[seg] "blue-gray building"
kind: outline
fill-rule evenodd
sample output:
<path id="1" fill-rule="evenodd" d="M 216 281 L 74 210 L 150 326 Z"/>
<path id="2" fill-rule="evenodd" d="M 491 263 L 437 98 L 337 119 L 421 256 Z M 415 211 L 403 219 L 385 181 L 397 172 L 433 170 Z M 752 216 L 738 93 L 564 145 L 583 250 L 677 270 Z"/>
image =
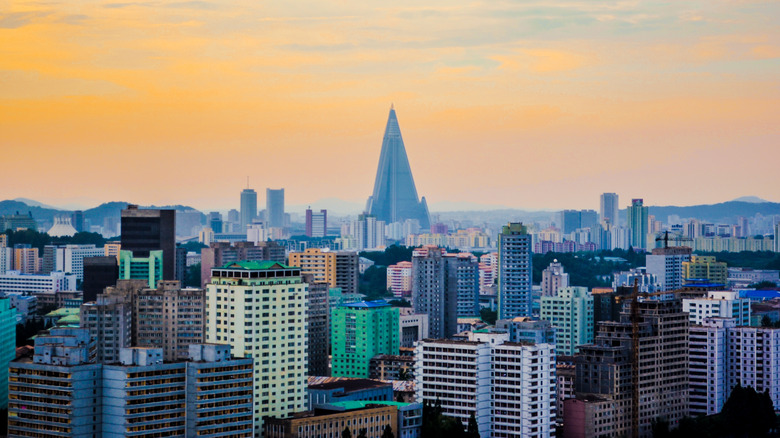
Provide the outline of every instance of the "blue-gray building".
<path id="1" fill-rule="evenodd" d="M 509 335 L 509 341 L 518 343 L 529 342 L 536 344 L 545 343 L 555 345 L 555 337 L 556 330 L 549 321 L 543 320 L 535 320 L 524 317 L 516 317 L 518 318 L 500 320 L 496 321 L 495 329 L 505 330 Z"/>
<path id="2" fill-rule="evenodd" d="M 55 328 L 35 338 L 35 357 L 12 362 L 10 368 L 9 437 L 140 437 L 163 436 L 198 437 L 249 437 L 253 433 L 252 359 L 231 359 L 228 345 L 196 344 L 190 345 L 190 361 L 163 363 L 163 350 L 159 348 L 121 348 L 118 364 L 95 363 L 95 346 L 86 328 Z"/>

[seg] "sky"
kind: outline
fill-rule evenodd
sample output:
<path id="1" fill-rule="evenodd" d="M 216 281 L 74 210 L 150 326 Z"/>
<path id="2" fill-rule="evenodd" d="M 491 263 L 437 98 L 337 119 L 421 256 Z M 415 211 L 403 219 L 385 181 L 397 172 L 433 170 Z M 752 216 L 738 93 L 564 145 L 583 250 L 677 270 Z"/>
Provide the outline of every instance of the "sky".
<path id="1" fill-rule="evenodd" d="M 203 209 L 238 208 L 240 191 L 249 183 L 264 204 L 265 187 L 286 188 L 286 203 L 304 205 L 327 197 L 362 203 L 371 193 L 389 106 L 395 105 L 418 191 L 433 206 L 456 202 L 530 209 L 597 208 L 600 192 L 618 192 L 623 208 L 632 198 L 643 197 L 646 205 L 686 205 L 721 202 L 749 194 L 780 202 L 780 2 L 775 0 L 579 1 L 472 1 L 448 0 L 379 2 L 346 0 L 244 1 L 0 0 L 0 199 L 24 197 L 54 205 L 92 206 L 111 200 L 160 205 L 183 204 Z"/>

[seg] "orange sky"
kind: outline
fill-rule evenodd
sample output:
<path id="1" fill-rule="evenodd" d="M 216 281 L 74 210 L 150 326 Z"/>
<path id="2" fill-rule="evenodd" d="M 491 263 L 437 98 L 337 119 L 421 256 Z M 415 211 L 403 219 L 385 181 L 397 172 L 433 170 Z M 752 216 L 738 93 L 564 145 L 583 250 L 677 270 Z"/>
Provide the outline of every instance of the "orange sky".
<path id="1" fill-rule="evenodd" d="M 780 113 L 780 2 L 727 0 L 667 2 L 645 1 L 457 1 L 323 2 L 69 0 L 58 2 L 0 0 L 0 145 L 4 157 L 0 180 L 0 199 L 25 197 L 56 205 L 77 204 L 88 207 L 113 199 L 155 205 L 181 203 L 204 209 L 236 208 L 248 175 L 264 204 L 264 187 L 285 187 L 288 204 L 304 204 L 331 197 L 363 203 L 370 194 L 390 102 L 395 104 L 418 189 L 430 202 L 461 201 L 530 209 L 597 208 L 600 192 L 618 191 L 623 206 L 636 196 L 653 205 L 711 203 L 751 194 L 779 202 Z"/>

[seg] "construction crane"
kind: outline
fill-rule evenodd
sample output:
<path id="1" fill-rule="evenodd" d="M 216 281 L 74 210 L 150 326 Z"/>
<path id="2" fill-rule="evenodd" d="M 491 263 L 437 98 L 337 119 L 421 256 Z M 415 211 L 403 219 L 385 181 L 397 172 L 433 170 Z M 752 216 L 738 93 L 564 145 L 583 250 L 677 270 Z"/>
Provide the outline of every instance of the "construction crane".
<path id="1" fill-rule="evenodd" d="M 664 248 L 669 248 L 670 233 L 668 230 L 661 233 L 656 237 L 655 242 L 664 242 Z M 678 234 L 673 234 L 672 239 L 674 242 L 693 241 L 689 238 Z"/>

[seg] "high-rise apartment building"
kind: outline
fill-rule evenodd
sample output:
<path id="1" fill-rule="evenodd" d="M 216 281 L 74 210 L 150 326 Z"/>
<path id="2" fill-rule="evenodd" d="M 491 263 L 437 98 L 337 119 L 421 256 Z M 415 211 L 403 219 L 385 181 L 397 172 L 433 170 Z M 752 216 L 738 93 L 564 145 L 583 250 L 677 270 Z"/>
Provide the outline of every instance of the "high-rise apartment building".
<path id="1" fill-rule="evenodd" d="M 585 287 L 567 287 L 558 290 L 554 296 L 542 296 L 540 303 L 540 318 L 549 321 L 556 329 L 556 355 L 574 355 L 578 350 L 578 346 L 593 343 L 593 323 L 594 319 L 593 302 L 593 297 Z"/>
<path id="2" fill-rule="evenodd" d="M 40 271 L 41 265 L 38 248 L 33 248 L 28 244 L 15 244 L 13 254 L 13 264 L 14 270 L 24 274 L 36 274 Z"/>
<path id="3" fill-rule="evenodd" d="M 392 355 L 399 355 L 399 309 L 391 307 L 385 300 L 344 304 L 334 310 L 333 315 L 333 327 L 331 343 L 332 347 L 332 376 L 363 378 L 369 378 L 369 363 L 371 358 L 379 354 Z"/>
<path id="4" fill-rule="evenodd" d="M 679 289 L 684 285 L 685 276 L 684 271 L 684 263 L 690 261 L 692 252 L 691 248 L 687 247 L 669 247 L 665 248 L 654 248 L 651 255 L 646 256 L 646 265 L 648 274 L 655 276 L 657 283 L 657 291 L 671 291 Z"/>
<path id="5" fill-rule="evenodd" d="M 632 199 L 631 205 L 627 209 L 627 225 L 630 231 L 630 245 L 635 249 L 642 249 L 647 250 L 651 248 L 648 243 L 649 221 L 648 215 L 649 207 L 643 206 L 643 199 Z"/>
<path id="6" fill-rule="evenodd" d="M 306 210 L 305 225 L 305 234 L 310 237 L 325 237 L 327 234 L 327 210 L 323 209 L 318 212 L 313 212 L 310 207 Z"/>
<path id="7" fill-rule="evenodd" d="M 498 236 L 498 313 L 499 319 L 510 319 L 520 316 L 530 317 L 532 313 L 532 297 L 531 293 L 532 279 L 532 259 L 531 255 L 532 243 L 532 237 L 525 226 L 521 223 L 510 223 L 504 226 Z"/>
<path id="8" fill-rule="evenodd" d="M 556 363 L 554 345 L 509 342 L 507 333 L 470 333 L 469 340 L 427 339 L 418 343 L 415 350 L 416 402 L 441 403 L 443 414 L 458 419 L 466 426 L 471 415 L 475 416 L 480 436 L 499 437 L 554 437 L 555 419 L 555 373 Z"/>
<path id="9" fill-rule="evenodd" d="M 600 197 L 600 210 L 599 221 L 604 223 L 605 221 L 614 226 L 619 226 L 619 196 L 615 193 L 603 193 Z"/>
<path id="10" fill-rule="evenodd" d="M 9 412 L 9 437 L 30 437 L 160 436 L 248 438 L 252 436 L 252 359 L 231 359 L 229 345 L 192 344 L 188 361 L 163 363 L 161 348 L 122 348 L 117 362 L 109 363 L 94 362 L 91 351 L 94 346 L 86 329 L 70 328 L 54 328 L 47 334 L 36 337 L 34 358 L 12 362 L 10 368 L 11 378 Z"/>
<path id="11" fill-rule="evenodd" d="M 179 281 L 159 281 L 156 288 L 131 288 L 133 308 L 133 345 L 141 347 L 159 348 L 163 349 L 163 360 L 168 361 L 187 360 L 190 344 L 202 344 L 205 340 L 205 293 L 204 289 L 182 288 Z"/>
<path id="12" fill-rule="evenodd" d="M 245 260 L 254 261 L 272 261 L 284 263 L 286 258 L 286 249 L 275 242 L 233 242 L 232 244 L 228 242 L 212 242 L 209 248 L 203 248 L 201 252 L 201 287 L 205 288 L 205 285 L 211 280 L 211 269 L 228 263 Z"/>
<path id="13" fill-rule="evenodd" d="M 121 251 L 131 251 L 134 258 L 150 258 L 153 251 L 162 251 L 162 274 L 161 279 L 170 280 L 184 280 L 177 277 L 176 268 L 176 249 L 175 238 L 176 232 L 175 221 L 176 211 L 172 210 L 140 209 L 135 205 L 130 205 L 121 212 Z M 154 287 L 156 282 L 150 283 L 150 287 Z"/>
<path id="14" fill-rule="evenodd" d="M 313 275 L 315 282 L 326 282 L 332 287 L 340 287 L 344 293 L 358 293 L 359 267 L 359 258 L 358 253 L 349 251 L 331 251 L 318 248 L 308 248 L 302 252 L 290 252 L 289 257 L 289 265 L 301 268 L 301 273 Z"/>
<path id="15" fill-rule="evenodd" d="M 581 228 L 589 228 L 598 224 L 598 214 L 593 210 L 565 210 L 560 213 L 561 223 L 561 229 L 562 233 L 567 235 Z"/>
<path id="16" fill-rule="evenodd" d="M 368 199 L 366 207 L 367 213 L 375 217 L 379 221 L 387 224 L 409 220 L 416 220 L 421 228 L 430 229 L 430 219 L 427 204 L 425 197 L 418 201 L 418 196 L 410 167 L 395 110 L 391 107 L 384 134 L 373 193 Z"/>
<path id="17" fill-rule="evenodd" d="M 247 188 L 241 192 L 240 201 L 240 232 L 244 232 L 247 226 L 252 223 L 257 216 L 258 211 L 257 204 L 257 193 L 252 189 Z"/>
<path id="18" fill-rule="evenodd" d="M 94 345 L 87 330 L 75 328 L 54 328 L 45 336 L 37 336 L 35 340 L 35 354 L 32 361 L 27 360 L 11 362 L 9 370 L 9 411 L 8 432 L 9 437 L 66 437 L 71 438 L 101 436 L 102 410 L 101 390 L 102 386 L 102 365 L 91 360 Z"/>
<path id="19" fill-rule="evenodd" d="M 8 375 L 9 363 L 15 359 L 16 353 L 15 346 L 16 332 L 16 309 L 10 306 L 10 299 L 6 298 L 0 298 L 0 339 L 6 340 L 0 344 L 0 410 L 8 408 Z"/>
<path id="20" fill-rule="evenodd" d="M 735 386 L 752 387 L 759 393 L 768 392 L 776 411 L 780 406 L 780 363 L 777 359 L 780 354 L 780 330 L 775 328 L 738 326 L 734 318 L 705 318 L 701 325 L 691 327 L 689 354 L 690 404 L 691 414 L 704 415 L 713 415 L 719 413 Z"/>
<path id="21" fill-rule="evenodd" d="M 132 346 L 132 323 L 133 311 L 130 296 L 107 293 L 98 295 L 96 301 L 81 304 L 80 324 L 81 328 L 87 329 L 91 338 L 96 344 L 96 360 L 100 363 L 114 363 L 119 362 L 121 349 Z"/>
<path id="22" fill-rule="evenodd" d="M 254 364 L 254 429 L 256 437 L 262 434 L 264 417 L 287 417 L 293 413 L 306 410 L 306 386 L 308 370 L 308 337 L 306 321 L 308 286 L 304 281 L 300 269 L 269 261 L 261 262 L 241 261 L 226 264 L 213 269 L 211 281 L 207 286 L 207 342 L 232 345 L 235 357 L 252 357 Z"/>
<path id="23" fill-rule="evenodd" d="M 664 299 L 641 299 L 636 305 L 637 325 L 635 330 L 629 310 L 624 310 L 619 322 L 601 322 L 594 344 L 580 346 L 580 353 L 576 357 L 576 399 L 565 400 L 565 435 L 598 436 L 604 432 L 613 436 L 631 435 L 635 425 L 640 437 L 652 437 L 652 421 L 660 417 L 667 419 L 672 429 L 689 413 L 688 360 L 688 314 L 683 312 L 680 298 Z M 633 354 L 635 346 L 640 350 Z M 633 403 L 636 396 L 638 403 Z"/>
<path id="24" fill-rule="evenodd" d="M 411 293 L 412 287 L 412 262 L 403 261 L 387 267 L 387 286 L 393 293 L 394 297 L 400 297 L 407 296 Z"/>
<path id="25" fill-rule="evenodd" d="M 274 189 L 266 188 L 266 215 L 265 219 L 268 227 L 279 228 L 285 227 L 285 208 L 284 189 Z"/>
<path id="26" fill-rule="evenodd" d="M 360 214 L 358 218 L 352 225 L 354 232 L 353 237 L 357 240 L 357 250 L 366 250 L 382 248 L 386 245 L 385 228 L 386 222 L 379 220 L 374 216 L 367 214 Z"/>
<path id="27" fill-rule="evenodd" d="M 496 329 L 506 331 L 509 335 L 509 341 L 520 343 L 524 342 L 538 344 L 543 343 L 555 345 L 556 333 L 556 329 L 548 320 L 535 320 L 525 317 L 517 317 L 517 318 L 505 320 L 497 320 L 495 325 Z"/>
<path id="28" fill-rule="evenodd" d="M 457 325 L 459 294 L 459 265 L 467 266 L 468 262 L 452 257 L 448 257 L 443 249 L 435 246 L 427 246 L 414 250 L 412 260 L 412 300 L 415 313 L 427 314 L 429 318 L 429 335 L 436 338 L 447 338 L 457 332 Z M 469 287 L 468 276 L 464 277 L 462 287 L 472 291 L 472 300 L 475 286 L 478 300 L 478 271 L 473 273 L 477 277 L 472 279 Z M 477 262 L 472 262 L 472 266 L 477 266 Z"/>
<path id="29" fill-rule="evenodd" d="M 312 376 L 326 376 L 330 374 L 329 364 L 330 346 L 330 317 L 329 296 L 330 284 L 322 282 L 317 282 L 309 275 L 304 275 L 304 280 L 309 286 L 307 307 L 308 311 L 307 318 L 307 331 L 309 336 L 308 349 L 308 359 L 309 363 L 308 374 Z"/>
<path id="30" fill-rule="evenodd" d="M 559 289 L 569 287 L 569 275 L 565 273 L 562 264 L 555 258 L 552 263 L 542 271 L 542 283 L 541 281 L 542 296 L 554 296 Z"/>

